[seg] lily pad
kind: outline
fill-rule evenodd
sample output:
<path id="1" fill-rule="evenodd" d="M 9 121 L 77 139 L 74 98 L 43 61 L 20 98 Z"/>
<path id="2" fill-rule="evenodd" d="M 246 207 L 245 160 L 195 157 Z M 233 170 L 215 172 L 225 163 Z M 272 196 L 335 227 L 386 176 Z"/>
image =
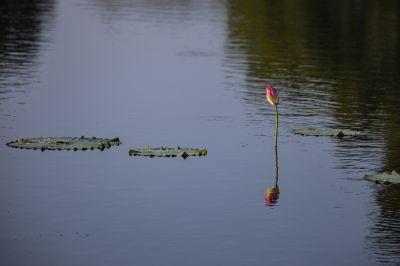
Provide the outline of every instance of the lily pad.
<path id="1" fill-rule="evenodd" d="M 96 137 L 89 138 L 83 137 L 51 137 L 29 138 L 24 139 L 20 138 L 14 141 L 10 142 L 6 144 L 10 147 L 24 149 L 31 149 L 44 151 L 47 150 L 84 150 L 91 150 L 96 149 L 103 150 L 112 146 L 119 145 L 121 143 L 118 137 L 113 139 L 103 138 L 94 138 Z"/>
<path id="2" fill-rule="evenodd" d="M 171 148 L 163 147 L 157 148 L 145 147 L 144 149 L 136 150 L 132 150 L 134 149 L 129 150 L 129 155 L 132 156 L 139 156 L 160 157 L 175 157 L 180 156 L 186 159 L 187 157 L 192 156 L 204 156 L 207 154 L 207 150 L 205 149 L 183 148 L 179 147 L 175 148 Z"/>
<path id="3" fill-rule="evenodd" d="M 375 182 L 375 183 L 379 183 L 387 185 L 390 184 L 400 184 L 400 175 L 394 170 L 393 169 L 392 173 L 386 173 L 386 172 L 375 175 L 368 175 L 364 176 L 364 179 Z"/>
<path id="4" fill-rule="evenodd" d="M 360 135 L 361 133 L 362 132 L 353 130 L 345 129 L 340 129 L 320 128 L 300 128 L 302 129 L 295 130 L 294 133 L 297 134 L 308 136 L 334 136 L 340 138 L 342 138 L 346 136 L 350 136 L 351 137 Z"/>

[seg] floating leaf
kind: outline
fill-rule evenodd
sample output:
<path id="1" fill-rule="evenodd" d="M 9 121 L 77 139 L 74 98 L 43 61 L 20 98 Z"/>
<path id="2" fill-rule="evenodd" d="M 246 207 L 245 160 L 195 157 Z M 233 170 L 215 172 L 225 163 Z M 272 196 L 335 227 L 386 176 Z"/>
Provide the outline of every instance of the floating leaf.
<path id="1" fill-rule="evenodd" d="M 144 149 L 138 150 L 132 150 L 134 149 L 129 150 L 129 155 L 131 156 L 135 156 L 166 157 L 175 157 L 180 156 L 186 159 L 187 157 L 192 156 L 204 156 L 208 153 L 206 149 L 181 148 L 182 147 L 172 148 L 163 147 L 157 148 L 145 147 Z"/>
<path id="2" fill-rule="evenodd" d="M 394 170 L 393 169 L 392 173 L 388 173 L 384 172 L 376 175 L 368 175 L 364 176 L 364 179 L 375 182 L 376 183 L 381 183 L 386 185 L 389 184 L 400 184 L 400 175 Z"/>
<path id="3" fill-rule="evenodd" d="M 345 136 L 357 136 L 361 134 L 361 132 L 347 129 L 341 129 L 317 128 L 300 128 L 302 129 L 295 130 L 294 133 L 297 134 L 309 136 L 334 136 L 339 138 L 343 138 Z"/>
<path id="4" fill-rule="evenodd" d="M 103 150 L 112 146 L 119 145 L 121 143 L 118 137 L 113 139 L 101 138 L 86 138 L 83 136 L 81 137 L 50 137 L 30 138 L 24 139 L 20 138 L 14 141 L 7 143 L 9 147 L 25 149 L 32 149 L 36 150 L 38 149 L 42 151 L 47 150 L 75 150 L 73 151 L 82 150 L 84 151 L 89 149 L 91 150 L 96 149 Z"/>

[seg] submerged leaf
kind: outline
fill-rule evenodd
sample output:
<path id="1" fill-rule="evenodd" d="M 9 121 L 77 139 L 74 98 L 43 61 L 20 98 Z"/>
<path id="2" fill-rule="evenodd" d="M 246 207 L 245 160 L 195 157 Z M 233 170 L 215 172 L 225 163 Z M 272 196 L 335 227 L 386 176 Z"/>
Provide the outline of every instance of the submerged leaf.
<path id="1" fill-rule="evenodd" d="M 132 149 L 128 151 L 130 156 L 135 156 L 166 157 L 175 157 L 180 156 L 184 158 L 185 159 L 190 156 L 204 156 L 207 154 L 207 150 L 205 149 L 183 148 L 179 147 L 175 148 L 169 148 L 165 147 L 157 148 L 152 148 L 148 146 L 143 149 L 135 150 Z"/>
<path id="2" fill-rule="evenodd" d="M 345 136 L 357 136 L 361 134 L 361 133 L 362 132 L 353 130 L 345 129 L 339 129 L 319 128 L 300 128 L 302 129 L 295 130 L 294 133 L 297 134 L 308 136 L 334 136 L 339 138 L 343 138 Z"/>
<path id="3" fill-rule="evenodd" d="M 392 173 L 388 173 L 384 172 L 379 174 L 373 175 L 368 175 L 364 176 L 364 179 L 375 182 L 375 183 L 390 184 L 400 184 L 400 175 L 394 170 L 393 169 Z"/>
<path id="4" fill-rule="evenodd" d="M 73 151 L 81 150 L 96 149 L 103 150 L 112 146 L 119 145 L 121 143 L 118 137 L 113 139 L 101 138 L 86 138 L 83 136 L 79 137 L 49 137 L 31 138 L 23 139 L 21 138 L 6 144 L 7 146 L 15 148 L 41 150 L 41 151 L 50 150 L 75 150 Z"/>

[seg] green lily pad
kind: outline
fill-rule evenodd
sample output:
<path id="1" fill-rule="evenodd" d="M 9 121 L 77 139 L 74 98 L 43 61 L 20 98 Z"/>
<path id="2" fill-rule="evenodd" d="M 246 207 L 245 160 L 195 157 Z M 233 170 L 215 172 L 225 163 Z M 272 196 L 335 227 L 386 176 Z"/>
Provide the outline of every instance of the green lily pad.
<path id="1" fill-rule="evenodd" d="M 186 159 L 187 157 L 192 156 L 204 156 L 207 154 L 207 150 L 205 149 L 183 148 L 179 147 L 175 148 L 171 148 L 163 147 L 157 148 L 145 147 L 144 149 L 136 150 L 132 150 L 134 149 L 129 150 L 129 155 L 132 156 L 140 156 L 161 157 L 175 157 L 180 156 Z"/>
<path id="2" fill-rule="evenodd" d="M 375 183 L 379 183 L 387 185 L 390 184 L 400 184 L 400 175 L 394 170 L 393 169 L 392 173 L 386 173 L 386 172 L 375 175 L 368 175 L 364 176 L 364 179 L 375 182 Z"/>
<path id="3" fill-rule="evenodd" d="M 351 136 L 351 137 L 360 135 L 361 133 L 362 132 L 353 130 L 345 129 L 341 129 L 317 128 L 300 128 L 302 129 L 295 130 L 294 133 L 297 134 L 308 136 L 334 136 L 340 138 L 342 138 L 346 136 Z"/>
<path id="4" fill-rule="evenodd" d="M 44 151 L 47 150 L 87 150 L 91 150 L 96 149 L 103 150 L 112 146 L 119 145 L 121 143 L 118 137 L 113 139 L 101 138 L 88 138 L 81 136 L 83 137 L 49 137 L 31 138 L 23 139 L 21 138 L 6 144 L 10 147 L 24 149 L 31 149 Z"/>

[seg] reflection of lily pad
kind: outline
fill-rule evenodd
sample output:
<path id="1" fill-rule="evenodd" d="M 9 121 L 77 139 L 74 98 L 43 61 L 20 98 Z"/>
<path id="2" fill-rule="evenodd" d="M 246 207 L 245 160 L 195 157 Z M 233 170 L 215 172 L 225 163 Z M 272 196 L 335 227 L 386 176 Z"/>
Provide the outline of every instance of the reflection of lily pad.
<path id="1" fill-rule="evenodd" d="M 83 137 L 78 138 L 70 137 L 44 137 L 36 138 L 18 139 L 14 141 L 7 143 L 8 146 L 15 148 L 28 149 L 32 149 L 36 150 L 39 149 L 43 151 L 46 150 L 86 150 L 90 149 L 91 150 L 96 149 L 103 150 L 112 146 L 121 144 L 121 143 L 118 137 L 113 139 L 101 138 L 87 138 Z"/>
<path id="2" fill-rule="evenodd" d="M 364 179 L 372 181 L 376 183 L 389 184 L 400 184 L 400 175 L 394 170 L 393 169 L 392 173 L 382 173 L 375 175 L 368 175 L 364 176 Z"/>
<path id="3" fill-rule="evenodd" d="M 135 156 L 166 157 L 174 157 L 181 156 L 184 158 L 186 158 L 190 156 L 204 156 L 208 153 L 206 149 L 181 148 L 182 147 L 172 148 L 165 148 L 167 147 L 156 148 L 146 147 L 146 148 L 138 150 L 129 150 L 129 155 L 131 156 Z"/>
<path id="4" fill-rule="evenodd" d="M 294 133 L 297 134 L 308 136 L 334 136 L 340 138 L 342 138 L 346 136 L 357 136 L 361 134 L 361 132 L 347 129 L 341 129 L 317 128 L 300 128 L 302 129 L 295 130 Z"/>

